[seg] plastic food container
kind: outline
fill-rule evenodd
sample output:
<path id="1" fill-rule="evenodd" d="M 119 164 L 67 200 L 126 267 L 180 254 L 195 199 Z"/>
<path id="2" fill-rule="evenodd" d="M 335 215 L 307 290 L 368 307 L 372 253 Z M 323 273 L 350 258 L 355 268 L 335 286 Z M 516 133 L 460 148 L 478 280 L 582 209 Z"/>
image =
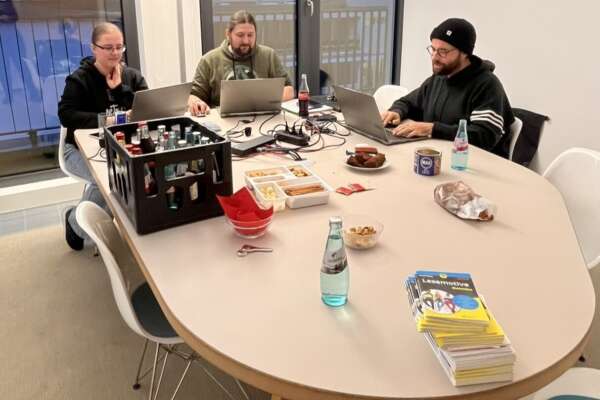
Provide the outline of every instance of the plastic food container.
<path id="1" fill-rule="evenodd" d="M 296 166 L 288 166 L 286 167 L 288 171 L 296 177 L 299 178 L 308 177 L 313 175 L 310 171 L 303 166 L 298 165 Z"/>
<path id="2" fill-rule="evenodd" d="M 261 205 L 268 208 L 272 205 L 275 211 L 280 211 L 286 208 L 299 208 L 328 203 L 329 197 L 332 190 L 326 183 L 305 165 L 299 164 L 279 167 L 250 170 L 245 172 L 245 178 L 247 186 L 252 189 L 257 200 Z"/>
<path id="3" fill-rule="evenodd" d="M 285 179 L 284 175 L 290 174 L 289 170 L 283 167 L 276 167 L 272 168 L 258 169 L 245 171 L 244 175 L 246 183 L 249 188 L 252 188 L 253 183 L 269 181 L 281 179 Z"/>
<path id="4" fill-rule="evenodd" d="M 372 217 L 359 215 L 343 216 L 343 237 L 345 245 L 350 248 L 362 250 L 374 247 L 377 243 L 383 230 L 383 224 Z"/>
<path id="5" fill-rule="evenodd" d="M 328 203 L 330 190 L 321 180 L 314 177 L 308 178 L 300 178 L 277 182 L 278 185 L 286 196 L 286 205 L 290 208 L 300 208 Z"/>
<path id="6" fill-rule="evenodd" d="M 286 201 L 286 197 L 280 188 L 276 184 L 271 182 L 261 183 L 255 185 L 254 195 L 261 206 L 265 208 L 270 208 L 272 205 L 274 211 L 280 211 L 285 209 Z"/>

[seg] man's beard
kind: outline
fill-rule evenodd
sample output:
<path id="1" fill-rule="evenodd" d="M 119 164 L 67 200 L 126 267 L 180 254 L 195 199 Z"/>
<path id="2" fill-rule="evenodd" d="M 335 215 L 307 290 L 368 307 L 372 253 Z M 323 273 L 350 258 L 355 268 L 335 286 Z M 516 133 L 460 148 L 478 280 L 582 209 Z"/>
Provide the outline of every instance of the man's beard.
<path id="1" fill-rule="evenodd" d="M 437 64 L 441 66 L 441 67 L 437 72 L 435 68 L 434 69 L 435 64 L 432 64 L 432 70 L 434 74 L 438 75 L 445 76 L 449 75 L 453 73 L 459 68 L 460 64 L 460 59 L 457 58 L 455 61 L 449 64 Z"/>
<path id="2" fill-rule="evenodd" d="M 236 57 L 244 57 L 248 55 L 252 52 L 252 46 L 247 46 L 233 47 L 232 45 L 232 51 Z"/>

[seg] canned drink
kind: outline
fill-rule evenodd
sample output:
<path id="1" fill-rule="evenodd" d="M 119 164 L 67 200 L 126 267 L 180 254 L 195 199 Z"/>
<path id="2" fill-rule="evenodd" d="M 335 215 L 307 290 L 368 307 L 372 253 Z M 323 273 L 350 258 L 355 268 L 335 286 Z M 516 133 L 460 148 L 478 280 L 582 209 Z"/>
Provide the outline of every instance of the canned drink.
<path id="1" fill-rule="evenodd" d="M 117 111 L 115 114 L 115 123 L 118 124 L 122 124 L 127 123 L 127 115 L 126 111 Z"/>
<path id="2" fill-rule="evenodd" d="M 414 167 L 414 172 L 420 175 L 429 176 L 434 176 L 439 174 L 441 167 L 441 152 L 437 150 L 430 148 L 419 148 L 415 150 Z"/>

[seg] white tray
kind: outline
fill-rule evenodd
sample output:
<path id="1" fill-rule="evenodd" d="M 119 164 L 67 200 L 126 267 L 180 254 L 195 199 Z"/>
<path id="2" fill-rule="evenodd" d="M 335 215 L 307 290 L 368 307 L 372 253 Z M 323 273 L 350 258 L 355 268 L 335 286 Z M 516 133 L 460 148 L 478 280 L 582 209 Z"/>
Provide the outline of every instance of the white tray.
<path id="1" fill-rule="evenodd" d="M 253 192 L 258 202 L 264 207 L 274 206 L 274 211 L 282 211 L 286 206 L 289 208 L 299 208 L 328 203 L 330 194 L 332 190 L 325 182 L 308 167 L 303 164 L 290 164 L 279 167 L 249 170 L 244 173 L 246 184 Z M 324 189 L 322 191 L 304 194 L 294 195 L 289 195 L 285 193 L 285 189 L 297 189 L 305 187 L 311 185 L 318 185 Z M 274 199 L 269 199 L 265 198 L 264 190 L 271 185 L 278 190 L 273 190 L 278 197 Z"/>

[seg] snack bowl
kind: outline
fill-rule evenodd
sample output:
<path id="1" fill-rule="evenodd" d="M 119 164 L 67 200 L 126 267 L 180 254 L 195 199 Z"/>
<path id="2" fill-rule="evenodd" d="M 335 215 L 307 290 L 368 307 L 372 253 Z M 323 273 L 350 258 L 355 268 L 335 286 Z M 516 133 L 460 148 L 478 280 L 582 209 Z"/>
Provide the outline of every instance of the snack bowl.
<path id="1" fill-rule="evenodd" d="M 233 228 L 236 235 L 247 239 L 251 239 L 259 237 L 263 235 L 267 230 L 272 220 L 272 216 L 267 218 L 251 221 L 243 221 L 233 220 L 225 216 L 226 222 Z"/>
<path id="2" fill-rule="evenodd" d="M 371 248 L 376 245 L 384 227 L 382 223 L 371 217 L 362 215 L 351 215 L 343 217 L 343 237 L 345 245 L 350 248 L 362 250 Z"/>

